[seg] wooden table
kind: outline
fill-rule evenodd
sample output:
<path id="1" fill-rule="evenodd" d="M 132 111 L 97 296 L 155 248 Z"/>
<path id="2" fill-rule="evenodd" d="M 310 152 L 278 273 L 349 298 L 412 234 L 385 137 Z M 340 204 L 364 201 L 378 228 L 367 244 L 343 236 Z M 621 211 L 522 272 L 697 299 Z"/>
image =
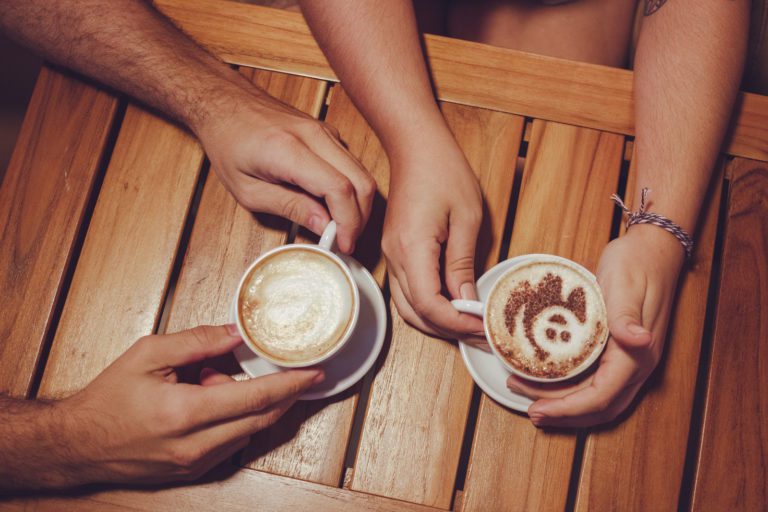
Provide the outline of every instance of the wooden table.
<path id="1" fill-rule="evenodd" d="M 526 417 L 503 408 L 477 390 L 462 362 L 456 344 L 429 337 L 406 325 L 392 306 L 386 347 L 375 368 L 358 386 L 334 399 L 299 403 L 274 427 L 254 437 L 251 447 L 198 485 L 126 490 L 101 487 L 72 494 L 25 498 L 0 503 L 7 509 L 161 510 L 165 509 L 426 511 L 431 510 L 764 510 L 768 499 L 768 386 L 768 262 L 768 98 L 742 93 L 703 211 L 695 257 L 681 283 L 663 362 L 623 421 L 604 428 L 575 431 L 537 431 Z M 199 144 L 187 133 L 127 98 L 116 96 L 61 70 L 46 67 L 41 73 L 0 195 L 2 303 L 0 351 L 0 391 L 19 397 L 61 398 L 79 389 L 142 335 L 226 322 L 229 302 L 241 272 L 260 252 L 293 239 L 289 222 L 248 213 L 238 206 L 209 169 Z M 477 259 L 480 270 L 517 253 L 548 252 L 568 257 L 594 269 L 603 246 L 621 229 L 610 193 L 631 197 L 634 190 L 632 72 L 565 61 L 428 35 L 427 50 L 443 112 L 483 186 L 487 208 Z M 157 0 L 158 7 L 191 36 L 276 97 L 337 127 L 346 143 L 378 181 L 380 195 L 358 255 L 383 287 L 386 272 L 378 247 L 389 181 L 387 160 L 374 134 L 340 87 L 299 14 L 216 0 Z"/>

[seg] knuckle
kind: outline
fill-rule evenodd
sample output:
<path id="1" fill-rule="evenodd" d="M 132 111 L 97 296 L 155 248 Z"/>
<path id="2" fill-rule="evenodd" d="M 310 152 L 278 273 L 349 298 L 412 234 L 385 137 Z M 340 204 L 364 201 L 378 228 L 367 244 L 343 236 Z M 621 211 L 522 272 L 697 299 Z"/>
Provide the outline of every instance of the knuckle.
<path id="1" fill-rule="evenodd" d="M 152 344 L 156 341 L 157 335 L 149 335 L 147 336 L 143 336 L 137 340 L 134 344 L 132 348 L 137 354 L 144 355 L 153 348 Z"/>
<path id="2" fill-rule="evenodd" d="M 374 196 L 377 190 L 377 184 L 375 180 L 369 175 L 366 173 L 361 186 L 363 195 L 367 198 L 370 198 Z"/>
<path id="3" fill-rule="evenodd" d="M 177 442 L 170 446 L 168 455 L 169 461 L 181 474 L 190 475 L 194 472 L 199 462 L 205 455 L 203 449 L 191 443 L 185 442 Z"/>
<path id="4" fill-rule="evenodd" d="M 335 138 L 338 139 L 340 138 L 340 133 L 338 129 L 334 126 L 327 123 L 323 123 L 319 126 L 321 126 L 329 133 Z"/>
<path id="5" fill-rule="evenodd" d="M 269 403 L 267 395 L 259 390 L 258 390 L 244 394 L 243 400 L 245 401 L 244 406 L 245 410 L 250 411 L 258 411 L 265 408 Z"/>
<path id="6" fill-rule="evenodd" d="M 289 152 L 293 149 L 302 144 L 302 143 L 298 136 L 291 132 L 282 129 L 273 131 L 265 137 L 265 142 L 268 147 L 270 146 L 282 149 Z"/>
<path id="7" fill-rule="evenodd" d="M 346 197 L 350 197 L 354 195 L 355 191 L 354 187 L 352 183 L 349 179 L 344 176 L 340 176 L 336 181 L 333 186 L 333 192 Z"/>
<path id="8" fill-rule="evenodd" d="M 282 216 L 291 220 L 296 221 L 300 221 L 302 218 L 303 209 L 302 206 L 302 202 L 300 196 L 289 196 L 281 205 Z"/>

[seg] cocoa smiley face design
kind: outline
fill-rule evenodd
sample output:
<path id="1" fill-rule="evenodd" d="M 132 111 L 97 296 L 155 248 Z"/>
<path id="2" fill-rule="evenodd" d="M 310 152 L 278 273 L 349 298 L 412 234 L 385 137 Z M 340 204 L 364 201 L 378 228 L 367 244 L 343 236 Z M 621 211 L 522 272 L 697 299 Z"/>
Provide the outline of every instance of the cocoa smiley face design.
<path id="1" fill-rule="evenodd" d="M 504 275 L 491 292 L 487 307 L 488 338 L 496 352 L 509 366 L 527 377 L 549 380 L 565 378 L 583 365 L 604 344 L 607 334 L 605 319 L 605 308 L 597 283 L 574 268 L 560 263 L 546 262 L 534 262 L 523 265 Z"/>
<path id="2" fill-rule="evenodd" d="M 563 282 L 561 277 L 549 273 L 535 288 L 527 281 L 522 282 L 517 288 L 510 293 L 505 309 L 505 324 L 510 335 L 515 336 L 516 322 L 521 317 L 525 336 L 535 351 L 537 357 L 543 361 L 550 357 L 550 352 L 536 340 L 546 340 L 546 344 L 571 342 L 572 330 L 581 329 L 586 320 L 586 299 L 584 289 L 580 287 L 575 288 L 564 301 L 562 297 Z"/>

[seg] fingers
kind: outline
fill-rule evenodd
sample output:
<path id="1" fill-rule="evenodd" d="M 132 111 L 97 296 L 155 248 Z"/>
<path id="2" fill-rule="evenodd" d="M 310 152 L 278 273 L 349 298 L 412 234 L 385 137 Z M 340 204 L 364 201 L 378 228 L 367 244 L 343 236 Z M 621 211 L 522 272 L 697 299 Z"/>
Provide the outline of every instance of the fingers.
<path id="1" fill-rule="evenodd" d="M 535 426 L 579 427 L 595 425 L 613 420 L 625 409 L 642 385 L 643 379 L 638 378 L 638 368 L 631 357 L 614 345 L 614 350 L 606 353 L 598 369 L 587 386 L 561 397 L 540 399 L 530 406 L 528 413 Z"/>
<path id="2" fill-rule="evenodd" d="M 410 253 L 404 263 L 405 276 L 410 293 L 409 302 L 420 318 L 435 325 L 439 329 L 458 335 L 470 334 L 483 331 L 482 320 L 475 316 L 458 312 L 441 293 L 440 271 L 439 267 L 440 245 L 435 239 L 414 245 L 409 249 Z"/>
<path id="3" fill-rule="evenodd" d="M 313 368 L 284 371 L 241 382 L 225 383 L 213 386 L 206 386 L 199 389 L 193 407 L 193 415 L 200 423 L 220 421 L 247 415 L 264 409 L 286 399 L 295 399 L 313 385 L 322 382 L 324 375 L 322 370 Z"/>
<path id="4" fill-rule="evenodd" d="M 292 396 L 274 404 L 256 413 L 219 423 L 199 433 L 199 438 L 198 442 L 205 446 L 215 446 L 228 445 L 240 439 L 249 439 L 249 436 L 274 424 L 296 401 L 299 396 Z"/>
<path id="5" fill-rule="evenodd" d="M 447 337 L 447 334 L 439 331 L 433 326 L 429 324 L 420 318 L 411 307 L 402 290 L 399 282 L 390 270 L 389 279 L 390 294 L 399 314 L 407 323 L 420 330 L 428 334 Z"/>
<path id="6" fill-rule="evenodd" d="M 206 367 L 201 370 L 200 374 L 199 381 L 202 386 L 209 386 L 230 383 L 236 381 L 228 375 L 223 374 L 212 368 Z"/>
<path id="7" fill-rule="evenodd" d="M 243 185 L 237 193 L 238 201 L 246 208 L 252 211 L 267 213 L 283 217 L 299 224 L 320 236 L 323 230 L 330 220 L 330 215 L 324 206 L 314 198 L 298 189 L 293 190 L 282 185 L 269 183 L 255 178 L 247 177 L 248 183 Z"/>
<path id="8" fill-rule="evenodd" d="M 233 325 L 225 326 L 199 326 L 192 329 L 170 334 L 147 336 L 137 341 L 131 349 L 131 353 L 143 360 L 150 371 L 183 366 L 228 353 L 241 343 L 242 339 Z"/>
<path id="9" fill-rule="evenodd" d="M 445 262 L 445 275 L 447 288 L 453 298 L 458 299 L 477 300 L 477 292 L 475 286 L 475 254 L 477 238 L 481 220 L 480 216 L 475 218 L 465 215 L 451 216 L 449 234 L 446 245 Z"/>
<path id="10" fill-rule="evenodd" d="M 615 340 L 624 346 L 637 348 L 650 346 L 652 339 L 652 334 L 642 326 L 642 317 L 646 288 L 645 284 L 632 283 L 627 278 L 611 276 L 611 278 L 602 280 L 601 285 L 603 289 L 606 305 L 609 331 Z"/>
<path id="11" fill-rule="evenodd" d="M 575 382 L 570 381 L 551 383 L 542 383 L 530 381 L 520 378 L 515 375 L 510 375 L 507 381 L 507 387 L 514 392 L 535 400 L 546 398 L 558 398 L 563 397 L 585 388 L 592 384 L 593 377 L 591 376 Z"/>
<path id="12" fill-rule="evenodd" d="M 317 154 L 345 176 L 352 184 L 360 213 L 362 217 L 362 223 L 360 229 L 366 224 L 370 215 L 373 202 L 376 191 L 376 183 L 357 159 L 339 142 L 337 134 L 328 134 L 330 136 L 312 139 L 310 143 L 311 147 Z M 354 249 L 354 241 L 360 235 L 360 231 L 351 234 L 353 245 L 349 252 Z M 343 237 L 347 234 L 342 232 L 339 236 Z"/>
<path id="13" fill-rule="evenodd" d="M 371 198 L 363 201 L 363 206 L 359 205 L 355 187 L 352 180 L 303 144 L 296 144 L 284 158 L 278 161 L 278 178 L 297 186 L 318 197 L 324 198 L 330 211 L 332 217 L 338 224 L 337 241 L 339 248 L 342 252 L 348 253 L 353 250 L 355 240 L 362 230 L 371 206 L 365 206 L 372 200 L 373 190 L 369 191 Z M 354 165 L 348 163 L 348 168 Z M 363 212 L 366 207 L 367 211 Z"/>

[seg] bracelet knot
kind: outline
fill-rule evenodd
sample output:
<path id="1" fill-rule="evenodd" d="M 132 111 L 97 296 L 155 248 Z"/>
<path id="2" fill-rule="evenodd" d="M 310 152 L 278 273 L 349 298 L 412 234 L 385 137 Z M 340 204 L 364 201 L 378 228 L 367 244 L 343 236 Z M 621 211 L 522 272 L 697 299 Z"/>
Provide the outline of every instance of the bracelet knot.
<path id="1" fill-rule="evenodd" d="M 646 211 L 646 199 L 650 188 L 642 188 L 641 195 L 641 202 L 639 210 L 635 212 L 631 211 L 617 194 L 613 194 L 611 198 L 623 211 L 625 216 L 627 217 L 626 226 L 628 228 L 636 224 L 650 224 L 655 225 L 667 231 L 677 238 L 685 250 L 686 258 L 690 258 L 693 250 L 693 240 L 690 234 L 672 221 L 664 216 Z"/>

